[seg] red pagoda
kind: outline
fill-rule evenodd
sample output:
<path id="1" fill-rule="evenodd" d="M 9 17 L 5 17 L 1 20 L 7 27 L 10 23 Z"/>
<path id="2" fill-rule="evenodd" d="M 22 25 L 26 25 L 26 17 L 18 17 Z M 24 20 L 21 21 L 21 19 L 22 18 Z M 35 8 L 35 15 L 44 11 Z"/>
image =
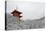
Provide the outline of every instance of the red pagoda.
<path id="1" fill-rule="evenodd" d="M 12 16 L 16 16 L 20 18 L 23 17 L 19 15 L 23 13 L 21 12 L 20 12 L 15 9 L 13 12 L 10 13 L 14 15 Z"/>

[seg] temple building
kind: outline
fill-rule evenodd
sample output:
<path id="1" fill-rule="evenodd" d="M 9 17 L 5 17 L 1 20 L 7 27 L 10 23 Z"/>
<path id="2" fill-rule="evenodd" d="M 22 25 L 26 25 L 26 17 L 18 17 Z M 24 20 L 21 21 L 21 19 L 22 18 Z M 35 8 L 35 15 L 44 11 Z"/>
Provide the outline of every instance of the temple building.
<path id="1" fill-rule="evenodd" d="M 19 15 L 23 14 L 21 13 L 23 12 L 20 12 L 15 9 L 13 12 L 10 13 L 14 15 L 12 16 L 17 16 L 19 18 L 23 17 Z"/>

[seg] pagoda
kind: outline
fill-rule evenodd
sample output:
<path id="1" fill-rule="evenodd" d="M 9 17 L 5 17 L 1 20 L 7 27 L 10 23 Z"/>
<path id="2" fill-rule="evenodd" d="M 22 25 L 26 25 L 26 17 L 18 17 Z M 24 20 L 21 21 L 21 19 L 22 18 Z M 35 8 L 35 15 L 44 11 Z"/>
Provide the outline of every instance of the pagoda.
<path id="1" fill-rule="evenodd" d="M 15 17 L 21 18 L 23 16 L 19 16 L 23 13 L 17 10 L 17 6 L 16 9 L 12 12 L 10 13 L 14 15 L 12 16 L 17 16 Z"/>

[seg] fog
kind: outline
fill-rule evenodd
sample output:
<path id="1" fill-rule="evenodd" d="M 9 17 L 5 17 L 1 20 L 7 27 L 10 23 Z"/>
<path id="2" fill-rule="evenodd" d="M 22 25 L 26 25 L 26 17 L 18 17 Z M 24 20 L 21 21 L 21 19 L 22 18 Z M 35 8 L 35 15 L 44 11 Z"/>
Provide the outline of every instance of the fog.
<path id="1" fill-rule="evenodd" d="M 10 30 L 19 30 L 30 29 L 40 29 L 45 28 L 45 17 L 42 17 L 38 19 L 32 20 L 29 19 L 25 20 L 20 20 L 22 19 L 18 20 L 16 16 L 12 16 L 8 14 L 7 15 L 7 29 Z"/>
<path id="2" fill-rule="evenodd" d="M 20 18 L 24 20 L 29 19 L 36 19 L 40 18 L 44 16 L 44 3 L 37 2 L 25 1 L 7 1 L 7 13 L 11 13 L 15 8 L 16 10 L 16 5 L 18 10 L 18 11 L 22 12 L 22 16 L 24 17 Z"/>
<path id="3" fill-rule="evenodd" d="M 35 0 L 32 2 L 32 0 L 31 1 L 29 0 L 25 1 L 27 0 L 20 0 L 22 1 L 18 0 L 7 0 L 7 8 L 6 13 L 7 11 L 7 17 L 6 15 L 7 19 L 7 29 L 10 30 L 16 30 L 20 29 L 18 30 L 23 29 L 34 29 L 45 28 L 45 18 L 44 15 L 45 17 L 44 12 L 44 5 L 43 0 L 42 1 L 38 0 L 37 2 L 34 2 Z M 12 17 L 10 13 L 15 9 L 16 9 L 17 6 L 17 10 L 23 13 L 20 15 L 24 16 L 19 20 L 17 19 L 18 17 L 16 19 L 16 15 L 15 18 L 13 15 Z"/>

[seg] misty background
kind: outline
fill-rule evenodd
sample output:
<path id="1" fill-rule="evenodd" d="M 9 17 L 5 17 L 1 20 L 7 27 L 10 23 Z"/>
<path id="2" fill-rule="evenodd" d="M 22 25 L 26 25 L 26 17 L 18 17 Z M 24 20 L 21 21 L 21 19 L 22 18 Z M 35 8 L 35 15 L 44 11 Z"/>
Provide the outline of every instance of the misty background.
<path id="1" fill-rule="evenodd" d="M 16 17 L 9 15 L 11 14 L 7 14 L 7 30 L 19 30 L 30 29 L 41 29 L 45 28 L 45 17 L 42 17 L 38 19 L 33 19 L 35 20 L 28 19 L 24 20 L 20 19 L 20 22 Z M 17 21 L 18 21 L 18 22 L 17 23 Z"/>
<path id="2" fill-rule="evenodd" d="M 11 13 L 15 8 L 16 10 L 16 5 L 18 9 L 18 11 L 22 12 L 22 16 L 24 17 L 20 18 L 24 20 L 29 19 L 37 19 L 42 17 L 45 16 L 44 13 L 44 3 L 38 2 L 25 1 L 18 1 L 10 0 L 12 1 L 7 0 L 7 13 Z"/>
<path id="3" fill-rule="evenodd" d="M 22 1 L 10 0 L 11 1 L 7 0 L 7 12 L 6 10 L 7 14 L 7 21 L 8 25 L 7 23 L 7 28 L 12 30 L 13 28 L 13 30 L 18 29 L 16 30 L 21 29 L 36 29 L 41 28 L 45 28 L 45 21 L 44 8 L 44 3 L 42 2 L 38 2 L 26 1 Z M 10 14 L 15 8 L 16 10 L 16 6 L 17 6 L 17 10 L 23 13 L 22 14 L 23 18 L 22 16 L 20 23 L 19 21 L 18 23 L 16 17 L 10 15 L 12 14 Z M 17 22 L 17 23 L 16 24 L 16 22 Z"/>

